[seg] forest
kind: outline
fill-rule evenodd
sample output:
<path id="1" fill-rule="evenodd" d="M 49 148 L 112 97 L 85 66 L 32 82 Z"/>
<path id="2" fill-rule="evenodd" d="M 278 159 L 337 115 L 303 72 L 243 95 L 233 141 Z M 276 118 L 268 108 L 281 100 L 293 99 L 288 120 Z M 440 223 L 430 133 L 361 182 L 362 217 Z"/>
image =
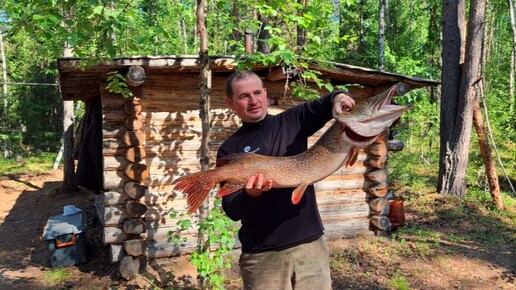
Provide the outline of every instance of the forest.
<path id="1" fill-rule="evenodd" d="M 406 149 L 393 158 L 390 168 L 391 182 L 400 193 L 422 187 L 427 191 L 473 199 L 489 210 L 500 211 L 514 223 L 516 172 L 516 17 L 514 0 L 471 1 L 429 0 L 418 1 L 384 0 L 306 0 L 288 1 L 266 0 L 213 0 L 206 3 L 207 54 L 212 55 L 233 55 L 251 63 L 293 65 L 305 68 L 308 60 L 336 62 L 438 81 L 441 85 L 415 91 L 396 99 L 397 103 L 415 104 L 414 109 L 406 112 L 395 130 L 396 138 L 404 140 Z M 205 1 L 181 0 L 116 0 L 3 0 L 0 4 L 0 82 L 1 86 L 0 119 L 1 176 L 10 173 L 23 160 L 42 160 L 52 165 L 62 147 L 64 106 L 60 95 L 56 60 L 60 57 L 70 56 L 87 59 L 93 63 L 123 56 L 200 55 L 202 39 L 198 27 L 198 6 Z M 72 108 L 76 127 L 84 111 L 84 104 L 75 101 Z M 244 47 L 244 34 L 253 35 L 255 53 L 245 53 Z M 475 130 L 474 112 L 480 113 L 482 131 Z M 315 79 L 322 87 L 326 86 L 308 69 L 303 77 Z M 485 160 L 485 149 L 490 156 L 490 166 Z M 514 235 L 508 240 L 514 243 Z"/>

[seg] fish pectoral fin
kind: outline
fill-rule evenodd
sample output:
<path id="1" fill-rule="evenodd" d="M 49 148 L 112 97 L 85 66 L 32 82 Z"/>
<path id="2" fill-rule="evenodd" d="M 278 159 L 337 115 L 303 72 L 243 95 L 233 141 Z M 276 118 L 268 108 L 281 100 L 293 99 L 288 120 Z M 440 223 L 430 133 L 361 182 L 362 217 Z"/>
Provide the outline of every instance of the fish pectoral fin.
<path id="1" fill-rule="evenodd" d="M 296 188 L 294 190 L 292 194 L 292 203 L 295 205 L 299 203 L 302 198 L 304 193 L 306 189 L 309 184 L 307 183 L 302 183 Z"/>
<path id="2" fill-rule="evenodd" d="M 219 197 L 223 197 L 231 194 L 243 188 L 245 186 L 242 184 L 236 184 L 228 182 L 226 182 L 220 189 L 217 195 Z"/>
<path id="3" fill-rule="evenodd" d="M 346 158 L 345 165 L 346 167 L 350 167 L 350 166 L 354 165 L 357 160 L 358 156 L 358 150 L 354 147 L 350 148 L 350 149 Z"/>

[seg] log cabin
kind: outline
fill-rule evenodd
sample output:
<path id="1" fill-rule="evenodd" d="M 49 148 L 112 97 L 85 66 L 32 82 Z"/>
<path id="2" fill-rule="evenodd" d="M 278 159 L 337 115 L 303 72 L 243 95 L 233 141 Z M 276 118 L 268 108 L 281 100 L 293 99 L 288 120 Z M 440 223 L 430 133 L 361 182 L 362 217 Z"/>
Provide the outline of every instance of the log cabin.
<path id="1" fill-rule="evenodd" d="M 96 205 L 104 230 L 103 242 L 110 245 L 112 262 L 120 262 L 121 271 L 138 268 L 135 264 L 152 259 L 166 258 L 190 252 L 196 247 L 197 239 L 192 231 L 181 244 L 172 244 L 169 232 L 177 229 L 176 220 L 169 216 L 169 211 L 186 212 L 186 201 L 184 195 L 173 192 L 170 184 L 177 177 L 200 170 L 201 144 L 203 132 L 200 108 L 199 74 L 200 66 L 198 56 L 183 56 L 159 57 L 124 57 L 84 67 L 84 60 L 73 58 L 58 58 L 60 89 L 63 100 L 84 101 L 85 112 L 75 136 L 74 155 L 77 161 L 76 178 L 78 185 L 98 193 Z M 355 164 L 347 168 L 342 168 L 315 185 L 320 213 L 326 229 L 325 236 L 330 239 L 363 235 L 382 235 L 390 230 L 389 203 L 386 197 L 389 190 L 386 166 L 389 151 L 399 151 L 404 146 L 400 140 L 388 140 L 388 132 L 384 132 L 372 145 L 361 151 Z M 335 86 L 346 85 L 353 98 L 368 98 L 399 82 L 405 82 L 415 89 L 435 85 L 434 81 L 332 62 L 311 64 L 310 69 L 317 70 L 323 80 Z M 240 121 L 225 105 L 225 80 L 236 68 L 236 59 L 226 56 L 210 56 L 211 80 L 209 126 L 210 166 L 214 166 L 218 146 L 239 127 Z M 255 66 L 250 69 L 261 76 L 270 96 L 270 113 L 275 114 L 289 107 L 304 101 L 291 95 L 289 88 L 293 76 L 290 69 L 279 66 Z M 110 72 L 117 72 L 125 77 L 134 97 L 126 98 L 107 89 L 107 78 Z M 312 145 L 328 126 L 309 139 Z"/>

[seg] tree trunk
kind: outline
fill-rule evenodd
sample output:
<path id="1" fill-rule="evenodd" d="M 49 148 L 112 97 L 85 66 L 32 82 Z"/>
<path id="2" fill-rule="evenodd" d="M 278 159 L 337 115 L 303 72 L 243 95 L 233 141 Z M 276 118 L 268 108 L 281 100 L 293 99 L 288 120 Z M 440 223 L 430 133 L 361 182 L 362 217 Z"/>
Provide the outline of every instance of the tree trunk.
<path id="1" fill-rule="evenodd" d="M 510 69 L 510 84 L 509 82 L 510 90 L 509 89 L 510 97 L 509 95 L 510 104 L 509 112 L 513 117 L 516 110 L 516 98 L 514 84 L 515 80 L 515 76 L 516 48 L 516 23 L 515 4 L 513 0 L 508 0 L 508 4 L 510 12 L 510 17 L 512 36 L 512 51 Z M 516 125 L 514 125 L 515 130 L 516 129 Z"/>
<path id="2" fill-rule="evenodd" d="M 2 94 L 4 110 L 4 114 L 7 114 L 9 102 L 8 104 L 8 98 L 7 94 L 8 92 L 7 81 L 8 83 L 7 76 L 7 69 L 5 52 L 3 38 L 1 31 L 0 34 L 0 60 L 2 63 L 2 83 L 3 81 L 2 90 Z M 3 157 L 5 158 L 9 157 L 9 152 L 7 148 L 6 142 L 5 139 L 2 143 Z M 5 128 L 4 124 L 0 124 L 0 126 L 4 127 Z"/>
<path id="3" fill-rule="evenodd" d="M 386 0 L 380 0 L 379 7 L 379 38 L 378 36 L 379 49 L 378 70 L 383 71 L 384 69 L 385 47 L 385 27 L 386 23 L 385 20 L 386 4 Z"/>
<path id="4" fill-rule="evenodd" d="M 2 79 L 3 83 L 2 87 L 2 91 L 4 99 L 4 106 L 7 110 L 8 103 L 7 102 L 7 95 L 8 91 L 7 82 L 7 69 L 5 52 L 3 38 L 2 33 L 0 33 L 0 60 L 2 63 Z"/>
<path id="5" fill-rule="evenodd" d="M 501 198 L 499 182 L 495 163 L 492 157 L 492 153 L 486 133 L 479 100 L 481 98 L 485 101 L 484 84 L 484 80 L 480 77 L 484 74 L 487 57 L 488 48 L 491 44 L 491 40 L 488 35 L 488 30 L 484 28 L 484 34 L 482 48 L 479 78 L 480 80 L 476 86 L 475 94 L 476 93 L 473 116 L 473 121 L 477 135 L 489 187 L 491 196 L 493 199 L 493 203 L 498 209 L 503 210 L 504 206 L 502 198 Z M 491 20 L 491 28 L 494 22 Z"/>
<path id="6" fill-rule="evenodd" d="M 74 105 L 73 101 L 63 101 L 63 151 L 64 161 L 63 170 L 64 174 L 63 179 L 63 190 L 66 192 L 73 192 L 77 190 L 74 157 L 73 158 L 74 138 Z M 64 57 L 69 57 L 73 56 L 73 48 L 67 43 L 65 43 L 64 52 Z M 72 19 L 72 8 L 69 6 L 69 10 L 65 11 L 65 18 Z"/>
<path id="7" fill-rule="evenodd" d="M 211 82 L 211 70 L 209 61 L 208 46 L 208 36 L 206 26 L 207 2 L 206 0 L 197 0 L 197 29 L 200 41 L 200 50 L 199 57 L 201 69 L 199 82 L 200 88 L 200 115 L 202 126 L 201 153 L 200 163 L 202 171 L 208 170 L 209 166 L 210 150 L 209 145 L 211 129 L 210 128 L 210 104 Z M 203 252 L 209 250 L 204 247 L 208 242 L 205 234 L 203 231 L 199 231 L 197 246 L 198 246 L 198 251 Z M 209 198 L 203 202 L 203 204 L 199 210 L 199 218 L 201 221 L 206 218 L 209 205 Z M 202 288 L 204 286 L 204 278 L 199 275 L 199 282 Z"/>
<path id="8" fill-rule="evenodd" d="M 242 38 L 240 31 L 237 27 L 240 27 L 240 12 L 238 8 L 238 2 L 234 1 L 232 5 L 232 13 L 235 28 L 232 31 L 232 38 L 236 43 L 240 43 Z M 235 44 L 231 46 L 232 51 L 236 51 L 238 50 L 238 46 L 239 45 Z"/>
<path id="9" fill-rule="evenodd" d="M 359 0 L 359 4 L 358 2 L 359 8 L 359 46 L 357 50 L 359 54 L 365 52 L 365 36 L 364 29 L 363 29 L 365 21 L 365 17 L 364 15 L 366 10 L 365 5 L 366 7 L 365 0 Z"/>
<path id="10" fill-rule="evenodd" d="M 468 34 L 466 39 L 464 63 L 462 74 L 460 68 L 461 62 L 462 40 L 461 36 L 460 23 L 463 18 L 460 14 L 465 5 L 461 1 L 451 0 L 443 0 L 443 61 L 442 84 L 441 119 L 440 131 L 441 135 L 440 162 L 438 188 L 438 192 L 445 194 L 454 194 L 461 197 L 466 195 L 466 182 L 465 178 L 468 159 L 473 113 L 473 108 L 475 95 L 473 88 L 478 79 L 484 22 L 485 10 L 485 0 L 471 0 L 468 28 Z"/>
<path id="11" fill-rule="evenodd" d="M 297 37 L 296 41 L 297 47 L 297 51 L 300 55 L 301 54 L 306 43 L 306 29 L 301 27 L 298 24 L 296 28 L 297 32 Z M 302 7 L 307 7 L 309 4 L 309 0 L 298 0 L 298 4 L 304 6 Z M 298 16 L 302 16 L 304 12 L 303 11 L 302 9 L 301 9 L 297 11 Z"/>
<path id="12" fill-rule="evenodd" d="M 492 157 L 491 152 L 485 130 L 484 125 L 482 114 L 479 103 L 478 96 L 474 103 L 474 112 L 473 117 L 475 129 L 477 134 L 482 157 L 490 190 L 491 196 L 495 205 L 498 209 L 503 210 L 504 206 L 503 201 L 501 197 L 500 192 L 499 182 L 496 170 L 495 163 Z"/>
<path id="13" fill-rule="evenodd" d="M 269 31 L 264 29 L 265 27 L 269 26 L 269 20 L 260 13 L 258 13 L 258 19 L 261 23 L 257 41 L 257 51 L 262 53 L 265 54 L 270 54 L 270 47 L 267 41 L 268 40 L 270 39 L 270 35 Z"/>

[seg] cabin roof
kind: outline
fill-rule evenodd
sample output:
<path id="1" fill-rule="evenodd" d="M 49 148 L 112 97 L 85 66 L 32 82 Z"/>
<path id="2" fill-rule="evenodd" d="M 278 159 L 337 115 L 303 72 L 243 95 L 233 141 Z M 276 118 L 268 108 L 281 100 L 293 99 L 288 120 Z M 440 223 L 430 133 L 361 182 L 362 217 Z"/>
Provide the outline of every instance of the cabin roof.
<path id="1" fill-rule="evenodd" d="M 157 73 L 200 73 L 200 63 L 197 55 L 173 55 L 169 56 L 142 56 L 120 57 L 108 61 L 104 61 L 82 68 L 88 60 L 73 57 L 61 58 L 57 59 L 61 94 L 63 100 L 83 100 L 98 96 L 100 89 L 101 76 L 111 71 L 122 71 L 134 65 L 143 67 L 148 74 Z M 398 82 L 404 82 L 415 87 L 422 87 L 435 85 L 439 83 L 432 80 L 408 76 L 340 63 L 323 61 L 311 64 L 310 68 L 320 71 L 323 79 L 339 84 L 357 84 L 374 87 L 381 86 L 388 86 Z M 210 56 L 212 74 L 229 75 L 235 70 L 237 63 L 234 56 Z M 281 69 L 281 66 L 252 66 L 252 70 L 263 76 L 270 75 L 271 71 Z"/>

